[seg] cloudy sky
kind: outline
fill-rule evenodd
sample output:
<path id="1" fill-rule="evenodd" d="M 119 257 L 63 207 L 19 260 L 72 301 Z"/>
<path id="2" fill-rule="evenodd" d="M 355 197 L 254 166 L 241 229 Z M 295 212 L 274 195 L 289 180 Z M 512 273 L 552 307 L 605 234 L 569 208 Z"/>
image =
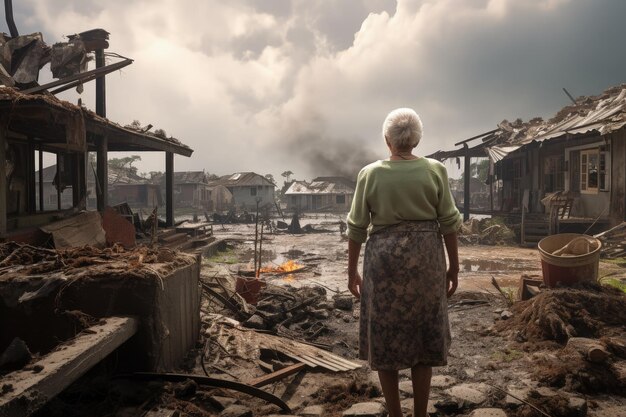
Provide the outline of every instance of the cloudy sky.
<path id="1" fill-rule="evenodd" d="M 425 136 L 418 148 L 420 155 L 451 148 L 455 142 L 494 128 L 502 119 L 549 117 L 569 102 L 561 88 L 566 87 L 574 96 L 598 94 L 607 87 L 626 82 L 626 56 L 624 52 L 626 1 L 620 0 L 148 0 L 13 0 L 17 26 L 21 33 L 41 31 L 47 44 L 65 40 L 64 36 L 94 28 L 104 28 L 111 33 L 110 51 L 135 59 L 134 64 L 107 77 L 107 116 L 123 125 L 136 119 L 163 129 L 195 149 L 192 158 L 175 157 L 175 170 L 201 170 L 222 175 L 240 171 L 271 173 L 282 183 L 281 172 L 291 170 L 299 180 L 319 175 L 354 174 L 362 164 L 388 156 L 379 132 L 386 112 L 398 107 L 412 107 L 423 117 Z M 165 169 L 162 155 L 143 154 L 140 172 Z M 93 86 L 87 85 L 82 100 L 93 108 Z M 65 93 L 62 97 L 76 103 L 77 93 Z"/>

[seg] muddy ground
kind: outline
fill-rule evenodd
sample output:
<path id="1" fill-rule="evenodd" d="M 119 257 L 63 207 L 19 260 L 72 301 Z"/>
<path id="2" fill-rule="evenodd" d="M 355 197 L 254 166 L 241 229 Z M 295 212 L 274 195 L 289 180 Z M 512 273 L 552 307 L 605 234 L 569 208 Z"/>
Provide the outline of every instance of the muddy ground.
<path id="1" fill-rule="evenodd" d="M 510 416 L 530 416 L 539 414 L 504 394 L 502 390 L 519 394 L 547 385 L 536 371 L 536 364 L 543 355 L 554 355 L 553 351 L 540 344 L 536 347 L 517 343 L 512 336 L 495 328 L 498 323 L 503 326 L 502 312 L 512 308 L 491 283 L 493 276 L 512 300 L 516 297 L 519 280 L 522 274 L 541 277 L 541 263 L 537 250 L 512 246 L 492 246 L 466 245 L 460 247 L 461 270 L 457 294 L 450 301 L 450 318 L 453 340 L 448 366 L 435 369 L 434 374 L 439 376 L 431 394 L 433 405 L 438 402 L 438 415 L 469 415 L 473 407 L 468 403 L 466 408 L 446 407 L 446 390 L 455 385 L 467 384 L 488 394 L 483 406 L 503 407 Z M 263 265 L 276 266 L 292 259 L 307 267 L 304 271 L 285 275 L 262 274 L 270 285 L 291 288 L 314 286 L 325 288 L 328 298 L 339 293 L 347 294 L 347 238 L 340 233 L 338 216 L 326 215 L 301 219 L 301 225 L 311 224 L 315 230 L 325 230 L 325 232 L 294 235 L 281 232 L 264 235 L 262 257 Z M 280 397 L 287 393 L 288 403 L 296 413 L 311 404 L 321 404 L 330 399 L 320 394 L 332 385 L 349 386 L 352 381 L 378 386 L 376 375 L 365 366 L 361 370 L 348 373 L 309 372 L 288 378 L 269 387 Z M 215 236 L 229 242 L 228 250 L 204 260 L 202 272 L 204 278 L 233 275 L 251 268 L 254 255 L 254 225 L 226 225 L 214 227 Z M 358 329 L 358 303 L 353 312 L 343 312 L 336 310 L 327 323 L 329 331 L 314 341 L 332 346 L 332 351 L 347 358 L 356 360 Z M 615 393 L 568 393 L 558 387 L 551 387 L 565 398 L 571 396 L 587 398 L 588 416 L 609 416 L 617 409 L 626 408 L 626 398 Z M 230 374 L 244 380 L 263 374 L 255 364 L 246 369 L 245 365 L 238 364 L 227 370 Z M 626 269 L 614 263 L 601 262 L 600 276 L 609 275 L 619 280 L 626 278 Z M 551 415 L 570 415 L 573 411 L 564 411 L 555 406 Z M 327 415 L 337 414 L 342 410 L 327 408 Z M 401 372 L 403 381 L 409 380 L 409 372 Z M 353 402 L 367 400 L 357 395 Z M 412 410 L 407 401 L 407 413 Z M 536 401 L 545 403 L 545 398 Z M 551 409 L 546 404 L 544 410 Z"/>
<path id="2" fill-rule="evenodd" d="M 461 267 L 458 292 L 448 301 L 453 342 L 447 367 L 435 368 L 429 406 L 430 416 L 469 416 L 478 408 L 493 407 L 501 410 L 509 417 L 621 417 L 626 416 L 626 351 L 612 351 L 610 362 L 591 365 L 554 340 L 535 340 L 533 335 L 542 330 L 539 322 L 525 323 L 521 318 L 543 310 L 533 308 L 532 302 L 509 304 L 516 296 L 520 275 L 541 276 L 541 264 L 537 250 L 512 246 L 461 245 L 460 250 Z M 295 360 L 259 349 L 261 338 L 268 333 L 276 333 L 314 344 L 363 366 L 353 371 L 335 372 L 318 367 L 307 369 L 262 387 L 287 403 L 295 416 L 339 416 L 353 404 L 364 402 L 383 403 L 376 374 L 357 358 L 359 306 L 338 308 L 333 300 L 336 295 L 347 295 L 347 238 L 339 232 L 342 217 L 331 215 L 302 217 L 301 226 L 310 225 L 315 232 L 295 235 L 280 231 L 265 233 L 262 245 L 262 263 L 264 267 L 274 267 L 293 260 L 305 268 L 295 273 L 262 273 L 267 286 L 261 293 L 257 313 L 265 302 L 263 332 L 239 326 L 233 319 L 244 322 L 256 309 L 234 296 L 231 310 L 204 289 L 203 294 L 201 338 L 179 372 L 248 383 L 282 367 L 294 364 Z M 130 416 L 259 416 L 279 414 L 280 408 L 257 398 L 230 390 L 212 388 L 189 380 L 173 383 L 154 380 L 148 383 L 121 376 L 113 355 L 38 412 L 35 417 Z M 255 226 L 246 224 L 213 225 L 215 237 L 226 242 L 226 249 L 202 260 L 201 279 L 207 287 L 233 295 L 237 276 L 249 274 L 253 266 Z M 549 310 L 551 317 L 571 315 L 572 321 L 563 323 L 566 330 L 578 328 L 579 336 L 591 329 L 596 338 L 614 336 L 626 337 L 624 294 L 602 288 L 566 294 L 572 311 Z M 601 262 L 599 276 L 611 276 L 614 282 L 626 282 L 625 264 Z M 406 416 L 412 414 L 412 402 L 408 371 L 402 371 L 400 384 Z M 281 326 L 267 325 L 276 312 L 266 309 L 282 302 L 281 309 L 293 310 L 286 321 L 280 317 Z M 505 295 L 494 288 L 491 278 L 496 278 Z M 539 407 L 545 414 L 538 412 L 526 403 Z M 303 306 L 301 302 L 313 299 L 314 303 Z M 605 300 L 604 304 L 594 305 L 596 299 Z M 547 299 L 548 308 L 556 303 Z M 521 402 L 506 393 L 526 401 Z"/>

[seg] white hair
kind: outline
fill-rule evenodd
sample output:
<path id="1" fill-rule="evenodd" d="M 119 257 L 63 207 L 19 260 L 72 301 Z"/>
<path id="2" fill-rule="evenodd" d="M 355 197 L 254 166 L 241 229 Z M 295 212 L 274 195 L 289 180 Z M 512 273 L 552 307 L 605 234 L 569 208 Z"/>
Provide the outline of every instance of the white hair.
<path id="1" fill-rule="evenodd" d="M 382 132 L 383 136 L 388 142 L 391 145 L 398 149 L 404 149 L 413 148 L 417 146 L 421 139 L 423 131 L 423 126 L 420 118 L 414 110 L 409 108 L 399 108 L 390 112 L 387 116 L 383 124 Z"/>

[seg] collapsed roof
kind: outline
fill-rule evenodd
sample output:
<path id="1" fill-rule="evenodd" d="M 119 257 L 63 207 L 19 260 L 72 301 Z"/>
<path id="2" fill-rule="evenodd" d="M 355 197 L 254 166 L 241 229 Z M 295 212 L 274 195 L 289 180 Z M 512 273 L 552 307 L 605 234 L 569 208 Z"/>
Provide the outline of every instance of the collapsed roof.
<path id="1" fill-rule="evenodd" d="M 450 151 L 439 151 L 429 156 L 442 160 L 458 156 L 484 157 L 488 156 L 495 161 L 499 161 L 512 152 L 530 143 L 588 134 L 592 132 L 603 135 L 619 130 L 626 125 L 626 83 L 606 89 L 601 95 L 577 98 L 574 103 L 563 108 L 554 116 L 546 121 L 540 118 L 535 118 L 525 122 L 519 119 L 513 122 L 502 121 L 496 129 L 455 144 L 466 144 L 472 140 L 481 139 L 481 143 L 472 147 L 458 149 Z"/>

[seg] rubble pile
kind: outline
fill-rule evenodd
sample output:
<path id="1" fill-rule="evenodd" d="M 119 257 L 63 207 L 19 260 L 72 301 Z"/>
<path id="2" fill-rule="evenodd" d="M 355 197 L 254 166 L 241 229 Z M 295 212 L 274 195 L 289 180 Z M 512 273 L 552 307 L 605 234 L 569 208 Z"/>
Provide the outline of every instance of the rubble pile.
<path id="1" fill-rule="evenodd" d="M 515 233 L 507 226 L 497 219 L 492 218 L 482 219 L 471 218 L 462 224 L 459 233 L 459 241 L 463 244 L 501 245 L 510 244 L 515 242 Z"/>
<path id="2" fill-rule="evenodd" d="M 601 257 L 606 258 L 613 259 L 626 256 L 626 222 L 624 222 L 619 225 L 594 236 L 602 242 Z"/>
<path id="3" fill-rule="evenodd" d="M 12 242 L 0 244 L 0 272 L 4 280 L 35 275 L 62 275 L 64 279 L 86 276 L 92 277 L 115 274 L 137 277 L 158 277 L 162 274 L 182 266 L 194 263 L 195 259 L 192 255 L 188 255 L 165 248 L 152 248 L 145 246 L 139 246 L 132 249 L 126 249 L 118 244 L 103 249 L 87 246 L 64 249 L 50 249 Z"/>
<path id="4" fill-rule="evenodd" d="M 336 308 L 348 311 L 353 309 L 351 297 L 346 303 L 347 297 L 335 297 L 335 301 L 327 301 L 326 290 L 321 287 L 310 287 L 294 288 L 290 286 L 267 286 L 261 293 L 254 313 L 242 324 L 246 327 L 273 331 L 280 335 L 299 338 L 304 340 L 311 341 L 329 332 L 328 327 L 323 323 L 331 317 L 331 311 Z"/>
<path id="5" fill-rule="evenodd" d="M 535 365 L 534 372 L 538 380 L 551 386 L 587 393 L 598 392 L 623 392 L 626 387 L 626 330 L 623 325 L 626 321 L 626 295 L 615 288 L 602 286 L 596 283 L 581 283 L 575 287 L 546 290 L 529 300 L 517 303 L 513 308 L 513 317 L 498 324 L 495 329 L 508 334 L 527 351 L 536 351 L 540 349 L 548 349 L 534 353 Z"/>

